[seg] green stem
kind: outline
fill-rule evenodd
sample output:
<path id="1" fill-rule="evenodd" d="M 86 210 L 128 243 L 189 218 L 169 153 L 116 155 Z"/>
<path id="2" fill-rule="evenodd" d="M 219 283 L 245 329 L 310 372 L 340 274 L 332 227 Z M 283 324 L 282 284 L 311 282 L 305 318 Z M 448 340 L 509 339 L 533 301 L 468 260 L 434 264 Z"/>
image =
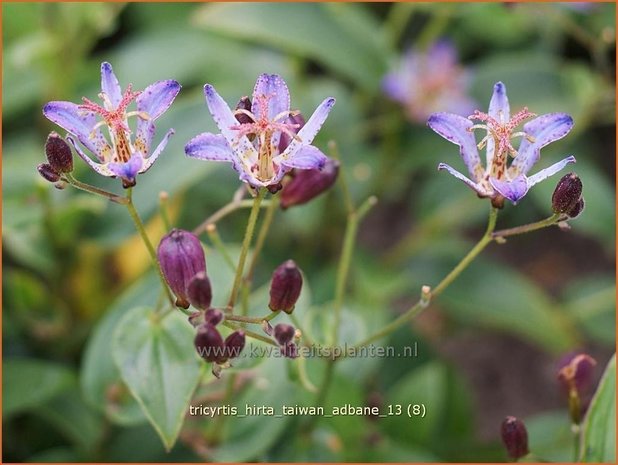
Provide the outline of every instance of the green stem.
<path id="1" fill-rule="evenodd" d="M 259 189 L 256 196 L 253 201 L 253 205 L 251 211 L 248 221 L 244 239 L 241 248 L 239 260 L 236 270 L 234 282 L 228 303 L 228 308 L 232 309 L 234 306 L 241 282 L 245 263 L 257 220 L 261 203 L 266 193 L 266 189 Z"/>
<path id="2" fill-rule="evenodd" d="M 164 277 L 153 245 L 147 235 L 144 225 L 132 201 L 132 193 L 133 189 L 129 188 L 127 191 L 126 202 L 126 206 L 129 213 L 141 238 L 149 253 L 154 267 L 158 274 L 163 288 L 173 308 L 175 305 L 174 299 L 168 287 Z M 181 309 L 186 315 L 190 314 L 189 310 Z"/>
<path id="3" fill-rule="evenodd" d="M 363 347 L 390 334 L 407 322 L 416 316 L 425 308 L 429 305 L 431 299 L 441 294 L 461 273 L 485 248 L 487 245 L 493 241 L 493 232 L 495 228 L 498 210 L 492 207 L 489 216 L 487 230 L 481 239 L 459 263 L 447 275 L 433 290 L 424 292 L 420 300 L 396 319 L 371 335 L 354 345 L 354 349 Z"/>
<path id="4" fill-rule="evenodd" d="M 225 319 L 229 321 L 236 321 L 246 323 L 257 324 L 261 324 L 265 321 L 269 321 L 276 317 L 279 313 L 279 311 L 275 312 L 271 312 L 269 315 L 262 317 L 251 317 L 239 315 L 226 315 Z"/>
<path id="5" fill-rule="evenodd" d="M 559 222 L 564 219 L 564 215 L 559 213 L 555 213 L 555 214 L 543 220 L 537 222 L 497 231 L 492 233 L 492 238 L 495 239 L 521 234 L 533 231 L 557 224 Z"/>
<path id="6" fill-rule="evenodd" d="M 71 173 L 66 173 L 63 175 L 63 179 L 74 187 L 81 190 L 100 196 L 107 198 L 107 199 L 116 203 L 125 205 L 129 203 L 128 197 L 123 197 L 88 184 L 82 182 L 75 179 Z"/>
<path id="7" fill-rule="evenodd" d="M 239 209 L 252 207 L 254 203 L 254 199 L 248 199 L 244 200 L 234 200 L 218 210 L 196 227 L 193 232 L 196 236 L 206 232 L 208 226 L 217 223 L 218 221 Z M 271 202 L 267 200 L 262 202 L 261 207 L 267 207 Z"/>
<path id="8" fill-rule="evenodd" d="M 269 204 L 262 224 L 257 237 L 248 271 L 246 272 L 245 281 L 249 287 L 250 287 L 258 260 L 274 218 L 278 205 L 279 207 L 280 197 L 278 196 L 272 199 Z"/>

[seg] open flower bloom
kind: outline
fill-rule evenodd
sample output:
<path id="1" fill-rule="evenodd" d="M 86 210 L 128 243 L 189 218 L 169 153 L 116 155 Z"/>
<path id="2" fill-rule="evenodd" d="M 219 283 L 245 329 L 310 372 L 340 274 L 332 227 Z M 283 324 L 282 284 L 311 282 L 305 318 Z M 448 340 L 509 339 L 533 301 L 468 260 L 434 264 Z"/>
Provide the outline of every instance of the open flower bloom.
<path id="1" fill-rule="evenodd" d="M 515 204 L 526 194 L 531 187 L 558 172 L 568 164 L 575 162 L 575 158 L 570 156 L 528 177 L 529 170 L 540 160 L 540 149 L 548 144 L 565 136 L 573 126 L 573 119 L 567 113 L 551 113 L 539 116 L 524 124 L 521 131 L 514 132 L 523 121 L 536 116 L 525 108 L 511 117 L 505 85 L 498 81 L 494 86 L 488 113 L 477 111 L 467 118 L 449 113 L 433 113 L 427 123 L 434 131 L 460 147 L 460 154 L 468 170 L 470 178 L 466 176 L 444 163 L 440 163 L 437 169 L 444 169 L 476 191 L 480 197 L 496 198 L 501 195 Z M 473 134 L 477 128 L 487 132 L 478 145 Z M 482 166 L 478 149 L 486 148 L 486 167 Z M 521 137 L 518 151 L 513 147 L 511 139 Z M 473 120 L 480 122 L 474 125 Z"/>
<path id="2" fill-rule="evenodd" d="M 435 43 L 426 51 L 411 49 L 402 57 L 395 70 L 386 75 L 382 82 L 383 91 L 392 99 L 402 104 L 406 111 L 409 119 L 414 122 L 425 122 L 432 112 L 447 111 L 457 113 L 469 113 L 475 108 L 475 104 L 467 94 L 470 82 L 470 71 L 459 64 L 457 51 L 449 41 L 442 40 Z"/>
<path id="3" fill-rule="evenodd" d="M 250 103 L 244 98 L 241 105 L 233 112 L 210 84 L 205 85 L 204 90 L 207 105 L 221 134 L 203 133 L 190 140 L 185 147 L 186 156 L 198 159 L 229 162 L 238 173 L 241 180 L 257 188 L 262 187 L 277 186 L 285 174 L 292 169 L 321 169 L 328 158 L 317 148 L 310 145 L 329 113 L 335 102 L 334 98 L 325 99 L 301 129 L 296 121 L 297 111 L 290 111 L 290 98 L 288 88 L 283 79 L 277 75 L 262 74 L 258 77 Z M 290 141 L 286 147 L 282 147 L 281 140 L 285 134 Z"/>
<path id="4" fill-rule="evenodd" d="M 177 81 L 171 80 L 158 81 L 142 91 L 134 92 L 130 84 L 123 94 L 110 64 L 105 62 L 101 66 L 101 92 L 99 96 L 103 102 L 101 106 L 84 97 L 82 104 L 60 101 L 52 101 L 45 105 L 43 112 L 46 117 L 67 131 L 71 135 L 66 138 L 73 146 L 78 154 L 93 170 L 104 176 L 121 178 L 125 188 L 135 185 L 137 174 L 142 173 L 149 169 L 166 146 L 169 138 L 174 132 L 171 128 L 156 149 L 151 154 L 150 149 L 155 130 L 154 121 L 168 109 L 179 92 L 181 87 Z M 128 124 L 128 117 L 137 116 L 135 136 L 134 141 L 131 140 L 131 131 Z M 136 111 L 127 111 L 128 107 L 135 99 Z M 82 146 L 95 156 L 96 161 L 84 153 Z M 109 132 L 109 141 L 101 130 L 105 125 Z"/>

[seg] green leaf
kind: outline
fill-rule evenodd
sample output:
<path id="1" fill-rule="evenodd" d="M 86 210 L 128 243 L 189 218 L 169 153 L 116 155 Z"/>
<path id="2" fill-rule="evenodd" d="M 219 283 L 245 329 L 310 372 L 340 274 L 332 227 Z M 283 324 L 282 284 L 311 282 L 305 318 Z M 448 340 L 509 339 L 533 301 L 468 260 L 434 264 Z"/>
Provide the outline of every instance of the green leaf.
<path id="1" fill-rule="evenodd" d="M 583 431 L 580 460 L 584 462 L 602 462 L 615 463 L 616 458 L 616 363 L 615 353 L 607 366 L 588 410 L 582 426 Z"/>
<path id="2" fill-rule="evenodd" d="M 359 7 L 352 5 L 329 7 L 324 4 L 306 3 L 302 4 L 270 3 L 245 3 L 241 4 L 212 4 L 204 6 L 195 17 L 197 23 L 208 30 L 234 37 L 275 47 L 296 55 L 314 60 L 353 80 L 367 89 L 375 90 L 386 68 L 387 50 L 382 44 L 386 43 L 381 37 L 381 30 L 370 18 L 357 11 Z M 349 13 L 356 25 L 348 23 L 345 28 L 341 26 L 341 16 Z"/>
<path id="3" fill-rule="evenodd" d="M 180 431 L 191 397 L 199 382 L 202 366 L 193 345 L 194 330 L 179 313 L 173 313 L 161 320 L 155 319 L 153 310 L 148 307 L 137 307 L 130 310 L 119 323 L 112 339 L 112 354 L 122 378 L 159 435 L 167 450 L 172 448 Z"/>
<path id="4" fill-rule="evenodd" d="M 3 419 L 20 412 L 41 406 L 72 385 L 74 381 L 73 373 L 67 368 L 61 365 L 32 359 L 10 359 L 3 362 Z"/>

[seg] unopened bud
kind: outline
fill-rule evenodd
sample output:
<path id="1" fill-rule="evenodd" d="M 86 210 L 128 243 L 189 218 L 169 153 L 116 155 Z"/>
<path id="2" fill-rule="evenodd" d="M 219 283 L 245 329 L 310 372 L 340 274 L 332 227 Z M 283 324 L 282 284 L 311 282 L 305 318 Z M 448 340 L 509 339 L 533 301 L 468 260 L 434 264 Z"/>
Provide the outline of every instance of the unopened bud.
<path id="1" fill-rule="evenodd" d="M 46 180 L 52 183 L 58 182 L 60 179 L 60 175 L 52 168 L 50 164 L 46 163 L 42 163 L 37 166 L 37 170 L 42 177 Z"/>
<path id="2" fill-rule="evenodd" d="M 219 310 L 214 308 L 211 308 L 205 311 L 205 322 L 214 326 L 218 325 L 223 319 L 223 314 L 224 313 Z"/>
<path id="3" fill-rule="evenodd" d="M 294 178 L 287 184 L 283 188 L 281 194 L 281 207 L 285 209 L 291 206 L 304 204 L 328 190 L 336 181 L 339 171 L 339 161 L 332 159 L 328 159 L 322 169 L 296 170 Z"/>
<path id="4" fill-rule="evenodd" d="M 502 422 L 501 431 L 502 440 L 507 450 L 509 456 L 516 460 L 523 457 L 529 453 L 528 444 L 528 437 L 526 428 L 523 422 L 515 417 L 509 416 Z"/>
<path id="5" fill-rule="evenodd" d="M 67 182 L 62 180 L 59 181 L 54 183 L 54 187 L 59 190 L 62 190 L 66 188 L 67 186 Z"/>
<path id="6" fill-rule="evenodd" d="M 298 357 L 298 350 L 297 346 L 294 342 L 290 342 L 280 347 L 281 354 L 286 357 L 289 358 L 293 359 Z"/>
<path id="7" fill-rule="evenodd" d="M 558 374 L 558 378 L 567 391 L 571 389 L 576 389 L 579 393 L 584 392 L 589 388 L 592 383 L 596 361 L 592 357 L 587 354 L 578 354 L 566 359 L 559 370 Z"/>
<path id="8" fill-rule="evenodd" d="M 206 323 L 199 327 L 195 339 L 195 346 L 198 354 L 208 362 L 213 362 L 222 363 L 226 361 L 224 343 L 223 338 L 214 326 Z"/>
<path id="9" fill-rule="evenodd" d="M 263 320 L 261 325 L 263 330 L 267 335 L 272 336 L 273 334 L 274 329 L 273 328 L 269 321 L 265 320 Z"/>
<path id="10" fill-rule="evenodd" d="M 70 147 L 66 141 L 55 132 L 49 133 L 49 135 L 45 145 L 45 153 L 50 166 L 58 173 L 69 173 L 73 171 L 73 156 Z"/>
<path id="11" fill-rule="evenodd" d="M 236 106 L 236 110 L 245 110 L 251 113 L 252 107 L 252 103 L 248 96 L 243 96 L 239 101 Z M 235 116 L 236 120 L 241 124 L 248 124 L 253 122 L 250 116 L 243 112 L 236 111 Z"/>
<path id="12" fill-rule="evenodd" d="M 584 209 L 585 205 L 584 199 L 582 196 L 572 209 L 566 212 L 567 215 L 572 219 L 577 217 L 581 214 Z"/>
<path id="13" fill-rule="evenodd" d="M 295 125 L 290 129 L 295 135 L 305 124 L 305 120 L 303 115 L 300 112 L 296 114 L 289 115 L 285 122 L 286 124 Z M 291 135 L 285 132 L 281 132 L 279 143 L 278 150 L 279 148 L 279 153 L 283 153 L 288 146 L 292 140 Z"/>
<path id="14" fill-rule="evenodd" d="M 583 186 L 579 177 L 574 173 L 568 173 L 559 180 L 552 196 L 552 210 L 556 213 L 567 213 L 574 209 L 581 198 Z"/>
<path id="15" fill-rule="evenodd" d="M 302 276 L 300 271 L 296 264 L 293 260 L 288 260 L 275 269 L 272 278 L 270 290 L 270 299 L 269 308 L 273 311 L 281 311 L 291 314 L 298 299 L 302 288 Z"/>
<path id="16" fill-rule="evenodd" d="M 201 325 L 205 323 L 205 316 L 203 311 L 194 311 L 189 315 L 188 320 L 191 325 L 195 328 L 197 328 Z"/>
<path id="17" fill-rule="evenodd" d="M 204 310 L 209 309 L 212 299 L 212 293 L 210 281 L 205 272 L 199 272 L 191 278 L 187 287 L 187 294 L 189 302 L 196 308 Z"/>
<path id="18" fill-rule="evenodd" d="M 158 247 L 157 254 L 161 269 L 169 286 L 177 298 L 176 305 L 185 308 L 189 308 L 189 301 L 187 293 L 187 289 L 191 280 L 197 273 L 206 272 L 206 266 L 204 253 L 199 239 L 193 234 L 187 231 L 177 229 L 173 229 L 170 233 L 163 237 Z"/>
<path id="19" fill-rule="evenodd" d="M 241 330 L 237 330 L 232 333 L 226 338 L 224 343 L 225 347 L 225 354 L 228 359 L 237 358 L 242 351 L 245 345 L 245 333 Z"/>
<path id="20" fill-rule="evenodd" d="M 273 332 L 275 338 L 279 344 L 283 346 L 287 344 L 293 340 L 295 335 L 295 328 L 290 325 L 281 323 L 276 325 Z"/>

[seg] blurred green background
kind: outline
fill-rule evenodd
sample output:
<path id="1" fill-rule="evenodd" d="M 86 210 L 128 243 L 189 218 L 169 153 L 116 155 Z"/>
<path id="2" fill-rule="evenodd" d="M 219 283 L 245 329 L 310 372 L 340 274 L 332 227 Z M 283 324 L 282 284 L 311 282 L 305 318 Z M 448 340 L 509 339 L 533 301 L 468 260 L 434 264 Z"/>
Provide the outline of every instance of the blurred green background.
<path id="1" fill-rule="evenodd" d="M 534 453 L 547 460 L 571 460 L 568 414 L 555 377 L 558 359 L 573 350 L 586 350 L 598 359 L 598 376 L 615 347 L 615 4 L 203 4 L 3 3 L 3 218 L 3 461 L 151 461 L 258 460 L 281 461 L 504 461 L 498 426 L 507 414 L 525 419 Z M 328 140 L 338 143 L 347 181 L 357 203 L 374 193 L 380 201 L 362 225 L 344 315 L 344 337 L 356 341 L 409 307 L 423 284 L 435 285 L 481 236 L 488 207 L 461 183 L 435 168 L 441 160 L 463 169 L 455 148 L 421 123 L 407 120 L 405 110 L 382 92 L 381 81 L 410 46 L 427 47 L 439 39 L 450 39 L 470 75 L 470 95 L 485 111 L 495 81 L 504 81 L 514 111 L 525 105 L 538 114 L 562 110 L 574 116 L 575 128 L 565 139 L 544 148 L 538 170 L 572 153 L 578 160 L 572 168 L 583 180 L 586 210 L 567 233 L 554 228 L 494 244 L 420 317 L 384 342 L 399 348 L 418 341 L 419 357 L 343 361 L 338 367 L 327 404 L 378 405 L 424 401 L 430 414 L 422 420 L 349 418 L 320 419 L 312 433 L 304 436 L 298 418 L 230 420 L 221 446 L 211 447 L 202 433 L 210 420 L 190 418 L 169 454 L 120 380 L 111 356 L 109 340 L 121 316 L 134 305 L 153 305 L 158 293 L 147 255 L 124 208 L 70 189 L 59 191 L 38 177 L 35 166 L 43 161 L 45 136 L 56 127 L 42 117 L 41 107 L 49 100 L 77 101 L 98 94 L 100 62 L 110 61 L 123 87 L 132 82 L 137 90 L 159 79 L 176 78 L 184 87 L 170 110 L 158 121 L 158 139 L 169 126 L 177 131 L 153 169 L 139 178 L 134 200 L 156 241 L 164 233 L 157 212 L 159 191 L 168 191 L 175 225 L 189 230 L 230 200 L 239 183 L 230 166 L 185 159 L 182 146 L 195 134 L 216 129 L 203 101 L 202 84 L 211 83 L 230 104 L 250 93 L 258 73 L 280 73 L 290 86 L 293 106 L 308 116 L 323 98 L 333 95 L 338 101 L 314 144 L 326 151 Z M 318 334 L 328 325 L 328 311 L 345 222 L 345 211 L 338 187 L 309 204 L 277 214 L 255 281 L 266 285 L 274 266 L 293 257 L 306 275 L 303 301 L 296 314 Z M 284 360 L 269 360 L 254 369 L 272 384 L 266 391 L 250 386 L 238 403 L 311 403 L 312 396 L 295 383 Z M 516 208 L 508 204 L 499 216 L 499 229 L 548 217 L 557 176 L 535 187 Z M 241 242 L 247 213 L 238 212 L 218 224 L 223 240 L 232 246 Z M 223 299 L 230 280 L 214 251 L 208 255 L 216 299 Z M 77 178 L 120 193 L 119 181 L 99 178 L 76 158 Z M 209 378 L 197 395 L 205 404 L 223 385 Z M 315 360 L 308 374 L 319 380 L 322 364 Z"/>

